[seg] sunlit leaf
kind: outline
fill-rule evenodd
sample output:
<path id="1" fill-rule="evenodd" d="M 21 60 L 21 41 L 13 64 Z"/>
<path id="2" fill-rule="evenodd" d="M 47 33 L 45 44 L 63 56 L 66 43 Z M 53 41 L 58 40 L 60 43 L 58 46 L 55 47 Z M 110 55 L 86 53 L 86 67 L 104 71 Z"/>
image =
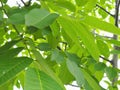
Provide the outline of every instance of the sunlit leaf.
<path id="1" fill-rule="evenodd" d="M 76 4 L 79 6 L 85 6 L 83 5 L 87 4 L 88 0 L 75 0 Z"/>
<path id="2" fill-rule="evenodd" d="M 96 80 L 89 75 L 89 73 L 82 69 L 82 71 L 84 75 L 85 78 L 90 85 L 93 89 L 94 90 L 96 90 L 97 87 L 97 90 L 101 90 L 101 88 Z"/>
<path id="3" fill-rule="evenodd" d="M 109 48 L 106 43 L 101 40 L 97 40 L 97 45 L 101 54 L 107 58 L 108 56 L 109 58 L 110 53 Z"/>
<path id="4" fill-rule="evenodd" d="M 59 75 L 58 75 L 61 80 L 64 84 L 68 84 L 75 79 L 71 73 L 69 71 L 67 67 L 66 63 L 62 63 L 64 64 L 61 64 L 60 71 L 59 70 Z"/>
<path id="5" fill-rule="evenodd" d="M 89 25 L 90 25 L 99 29 L 102 30 L 112 33 L 119 35 L 120 35 L 120 31 L 119 28 L 118 28 L 112 24 L 101 20 L 95 17 L 91 16 L 85 16 L 87 17 L 83 17 L 85 18 L 80 21 L 82 21 Z"/>
<path id="6" fill-rule="evenodd" d="M 83 24 L 79 23 L 78 21 L 71 18 L 64 17 L 60 17 L 59 20 L 60 23 L 63 29 L 64 31 L 65 29 L 65 31 L 72 39 L 78 46 L 80 46 L 79 41 L 79 36 L 81 38 L 83 42 L 87 49 L 96 61 L 97 59 L 98 61 L 99 55 L 99 51 L 95 42 L 94 38 L 88 29 L 88 27 Z"/>
<path id="7" fill-rule="evenodd" d="M 56 0 L 56 4 L 61 7 L 65 8 L 71 11 L 75 12 L 76 8 L 75 8 L 74 4 L 70 3 L 72 2 L 62 0 L 58 0 L 57 2 Z"/>

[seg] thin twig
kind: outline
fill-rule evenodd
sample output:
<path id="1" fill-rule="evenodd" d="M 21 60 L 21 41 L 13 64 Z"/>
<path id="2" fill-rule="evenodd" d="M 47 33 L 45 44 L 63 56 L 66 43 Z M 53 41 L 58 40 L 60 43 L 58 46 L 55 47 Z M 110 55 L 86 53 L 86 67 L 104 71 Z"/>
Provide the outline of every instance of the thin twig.
<path id="1" fill-rule="evenodd" d="M 71 84 L 67 84 L 74 87 L 79 87 L 79 86 Z"/>
<path id="2" fill-rule="evenodd" d="M 26 5 L 26 3 L 22 0 L 21 1 L 24 5 L 25 7 Z"/>
<path id="3" fill-rule="evenodd" d="M 112 39 L 113 37 L 108 36 L 104 35 L 100 35 L 96 33 L 92 33 L 95 35 L 101 37 L 108 38 Z"/>
<path id="4" fill-rule="evenodd" d="M 4 6 L 2 0 L 0 0 L 1 6 L 3 11 L 8 18 L 7 11 L 3 8 Z"/>
<path id="5" fill-rule="evenodd" d="M 111 63 L 112 65 L 112 61 L 102 56 L 98 56 L 101 58 L 106 61 Z"/>
<path id="6" fill-rule="evenodd" d="M 12 26 L 18 35 L 18 37 L 19 35 L 22 40 L 24 44 L 26 49 L 28 52 L 30 57 L 32 58 L 32 56 L 28 47 L 22 35 L 22 34 L 19 33 L 19 31 L 13 23 Z M 7 17 L 9 17 L 5 9 L 4 10 L 4 6 L 2 2 L 3 1 L 0 1 L 1 3 L 3 12 L 5 13 Z"/>
<path id="7" fill-rule="evenodd" d="M 114 18 L 115 18 L 115 15 L 112 14 L 102 7 L 100 5 L 96 4 L 97 8 L 98 7 L 108 14 Z"/>
<path id="8" fill-rule="evenodd" d="M 31 1 L 33 0 L 29 0 L 28 3 L 26 3 L 22 0 L 21 1 L 24 5 L 25 6 L 27 7 L 31 5 Z"/>

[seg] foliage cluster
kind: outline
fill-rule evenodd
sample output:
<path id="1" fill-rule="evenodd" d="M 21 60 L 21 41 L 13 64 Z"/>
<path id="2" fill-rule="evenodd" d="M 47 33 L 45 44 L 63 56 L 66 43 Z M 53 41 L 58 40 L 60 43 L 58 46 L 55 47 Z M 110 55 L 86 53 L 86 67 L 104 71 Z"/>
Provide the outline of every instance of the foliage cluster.
<path id="1" fill-rule="evenodd" d="M 0 13 L 0 90 L 13 90 L 13 86 L 21 87 L 25 90 L 65 90 L 64 85 L 70 85 L 74 81 L 76 81 L 78 85 L 81 89 L 90 90 L 104 90 L 104 87 L 100 86 L 100 82 L 104 77 L 108 77 L 109 80 L 103 82 L 109 85 L 107 89 L 112 90 L 118 90 L 117 85 L 119 85 L 120 81 L 114 79 L 119 77 L 118 75 L 120 71 L 119 69 L 113 66 L 113 62 L 109 59 L 110 55 L 119 54 L 120 52 L 119 50 L 115 50 L 113 45 L 120 46 L 120 40 L 116 40 L 111 37 L 102 35 L 99 33 L 102 31 L 107 32 L 111 34 L 120 35 L 120 29 L 114 25 L 115 16 L 110 13 L 115 8 L 114 3 L 115 5 L 115 0 L 38 0 L 35 2 L 31 2 L 32 0 L 25 2 L 21 0 L 24 6 L 19 5 L 15 7 L 11 7 L 7 4 L 7 0 L 1 0 Z"/>

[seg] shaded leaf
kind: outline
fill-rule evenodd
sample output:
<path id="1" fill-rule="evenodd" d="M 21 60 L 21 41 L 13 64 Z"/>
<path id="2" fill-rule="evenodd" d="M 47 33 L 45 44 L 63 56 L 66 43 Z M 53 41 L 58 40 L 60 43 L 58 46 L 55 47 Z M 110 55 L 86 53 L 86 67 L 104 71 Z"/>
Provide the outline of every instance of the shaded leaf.
<path id="1" fill-rule="evenodd" d="M 25 20 L 24 18 L 24 14 L 20 13 L 16 13 L 12 15 L 8 18 L 8 23 L 15 24 L 24 24 Z"/>
<path id="2" fill-rule="evenodd" d="M 75 78 L 79 86 L 80 87 L 85 84 L 85 80 L 83 72 L 82 72 L 80 67 L 78 67 L 77 63 L 74 61 L 77 61 L 76 58 L 69 55 L 68 54 L 68 59 L 66 63 L 67 63 L 68 70 L 70 71 L 70 72 Z"/>
<path id="3" fill-rule="evenodd" d="M 5 52 L 9 49 L 14 45 L 20 41 L 20 38 L 19 40 L 15 40 L 5 43 L 5 45 L 1 46 L 0 49 L 0 54 L 4 53 Z"/>
<path id="4" fill-rule="evenodd" d="M 51 46 L 47 43 L 40 43 L 37 47 L 42 51 L 47 51 L 51 50 Z"/>
<path id="5" fill-rule="evenodd" d="M 64 54 L 64 53 L 56 49 L 54 50 L 52 50 L 51 60 L 54 61 L 58 62 L 56 63 L 61 63 L 65 61 Z"/>
<path id="6" fill-rule="evenodd" d="M 40 29 L 44 28 L 51 24 L 52 24 L 52 22 L 59 16 L 57 14 L 53 13 L 50 14 L 49 12 L 44 9 L 32 9 L 30 12 L 25 15 L 25 24 L 28 26 L 34 26 Z"/>
<path id="7" fill-rule="evenodd" d="M 105 70 L 106 73 L 108 77 L 111 81 L 116 77 L 117 77 L 117 70 L 116 72 L 115 68 L 110 67 L 106 67 Z"/>
<path id="8" fill-rule="evenodd" d="M 56 81 L 62 88 L 62 90 L 66 90 L 65 89 L 61 81 L 55 74 L 52 70 L 52 68 L 51 70 L 48 64 L 47 64 L 41 54 L 37 51 L 33 49 L 32 51 L 35 56 L 36 60 L 38 61 L 38 65 L 40 69 L 41 70 L 45 72 L 46 73 Z"/>
<path id="9" fill-rule="evenodd" d="M 19 52 L 23 50 L 23 47 L 19 47 L 17 48 L 13 48 L 8 50 L 4 53 L 0 54 L 0 60 L 9 59 L 9 61 L 12 57 L 13 58 L 18 55 Z"/>
<path id="10" fill-rule="evenodd" d="M 38 69 L 30 68 L 26 71 L 25 80 L 25 85 L 24 89 L 27 90 L 63 90 L 61 86 L 53 79 L 48 75 L 42 71 L 36 70 Z"/>
<path id="11" fill-rule="evenodd" d="M 32 59 L 25 57 L 20 57 L 18 58 L 14 58 L 10 60 L 6 59 L 2 60 L 0 60 L 0 85 L 1 85 L 8 81 L 14 77 L 20 72 L 23 70 L 32 63 Z"/>
<path id="12" fill-rule="evenodd" d="M 59 71 L 59 75 L 58 75 L 61 80 L 64 84 L 68 84 L 74 80 L 75 79 L 71 73 L 69 71 L 67 67 L 66 63 L 63 63 L 63 65 L 62 63 Z"/>
<path id="13" fill-rule="evenodd" d="M 102 72 L 105 68 L 107 66 L 103 63 L 101 62 L 97 62 L 99 63 L 96 63 L 94 67 L 96 71 L 101 71 L 102 69 Z"/>

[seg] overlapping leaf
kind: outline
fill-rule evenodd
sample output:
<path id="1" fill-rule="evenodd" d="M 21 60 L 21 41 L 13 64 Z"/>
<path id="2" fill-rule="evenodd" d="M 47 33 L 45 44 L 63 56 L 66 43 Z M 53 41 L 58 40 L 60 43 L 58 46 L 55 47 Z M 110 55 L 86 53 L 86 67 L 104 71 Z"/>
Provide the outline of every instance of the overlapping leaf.
<path id="1" fill-rule="evenodd" d="M 25 85 L 24 90 L 63 90 L 61 86 L 53 79 L 48 75 L 42 71 L 36 70 L 38 69 L 30 68 L 26 71 L 25 81 Z"/>
<path id="2" fill-rule="evenodd" d="M 19 58 L 15 58 L 7 59 L 8 58 L 0 60 L 0 85 L 1 85 L 8 81 L 14 77 L 21 71 L 25 69 L 30 63 L 31 65 L 32 59 L 25 57 L 17 57 Z M 7 55 L 6 56 L 7 58 Z"/>
<path id="3" fill-rule="evenodd" d="M 97 59 L 98 61 L 99 55 L 99 51 L 95 42 L 94 38 L 88 29 L 87 26 L 83 25 L 85 24 L 78 23 L 80 22 L 71 18 L 64 17 L 60 17 L 58 21 L 59 21 L 63 29 L 72 39 L 76 44 L 80 46 L 79 41 L 79 36 L 81 38 L 83 42 L 87 49 L 96 61 Z"/>
<path id="4" fill-rule="evenodd" d="M 32 10 L 28 13 L 26 14 L 25 19 L 25 24 L 28 26 L 34 26 L 40 29 L 44 28 L 51 24 L 52 24 L 52 22 L 59 16 L 57 14 L 53 13 L 50 14 L 47 10 L 43 9 L 34 9 Z"/>
<path id="5" fill-rule="evenodd" d="M 120 29 L 119 29 L 115 26 L 112 24 L 101 20 L 95 17 L 91 16 L 86 16 L 85 18 L 80 21 L 82 21 L 87 24 L 102 30 L 115 34 L 120 35 Z"/>
<path id="6" fill-rule="evenodd" d="M 85 80 L 84 75 L 81 70 L 81 68 L 79 68 L 77 64 L 76 64 L 74 60 L 76 58 L 72 57 L 71 58 L 70 60 L 67 60 L 67 65 L 68 69 L 75 78 L 77 82 L 80 87 L 85 84 Z"/>

